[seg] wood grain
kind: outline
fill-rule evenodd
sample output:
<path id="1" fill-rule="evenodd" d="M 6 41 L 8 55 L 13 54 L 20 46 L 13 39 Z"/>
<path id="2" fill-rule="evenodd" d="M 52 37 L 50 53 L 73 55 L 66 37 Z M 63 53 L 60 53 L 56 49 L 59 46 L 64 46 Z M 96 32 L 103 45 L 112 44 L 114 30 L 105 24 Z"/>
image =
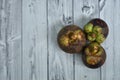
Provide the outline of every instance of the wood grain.
<path id="1" fill-rule="evenodd" d="M 6 80 L 7 75 L 6 72 L 6 44 L 5 39 L 6 41 L 5 34 L 6 36 L 5 31 L 7 25 L 5 19 L 6 18 L 5 15 L 6 10 L 5 7 L 6 9 L 5 2 L 4 0 L 0 0 L 0 79 L 2 80 Z"/>
<path id="2" fill-rule="evenodd" d="M 120 78 L 120 66 L 119 68 L 120 62 L 119 63 L 120 59 L 119 57 L 120 57 L 119 51 L 120 53 L 120 38 L 119 34 L 120 34 L 119 28 L 120 22 L 119 24 L 120 18 L 120 13 L 119 9 L 120 5 L 120 1 L 118 0 L 112 1 L 114 0 L 103 0 L 102 3 L 100 3 L 101 6 L 103 2 L 104 4 L 104 5 L 102 9 L 101 10 L 100 14 L 100 18 L 104 19 L 107 23 L 109 27 L 109 34 L 105 42 L 105 44 L 103 44 L 104 47 L 106 51 L 107 55 L 107 59 L 105 65 L 102 67 L 101 72 L 101 80 L 119 80 Z"/>
<path id="3" fill-rule="evenodd" d="M 22 11 L 23 15 L 22 16 L 22 20 L 23 18 L 22 23 L 23 25 L 22 30 L 23 38 L 22 36 L 23 54 L 23 58 L 22 56 L 23 62 L 23 66 L 22 73 L 23 71 L 22 76 L 23 76 L 22 80 L 47 80 L 47 30 L 46 13 L 46 0 L 23 0 Z"/>
<path id="4" fill-rule="evenodd" d="M 83 27 L 90 19 L 99 17 L 99 9 L 98 0 L 74 0 L 74 23 L 78 25 L 83 29 Z M 83 55 L 77 54 L 79 55 L 75 55 L 75 80 L 100 80 L 100 68 L 96 69 L 91 69 L 86 67 L 83 63 L 81 57 Z"/>
<path id="5" fill-rule="evenodd" d="M 118 0 L 0 0 L 0 80 L 119 80 L 120 78 L 120 53 L 119 55 L 120 49 L 120 38 L 119 34 L 120 34 L 119 28 L 120 22 L 120 10 L 119 12 L 120 5 L 120 1 Z M 102 42 L 102 46 L 105 48 L 107 55 L 107 59 L 105 63 L 101 68 L 95 69 L 91 69 L 86 67 L 83 63 L 81 58 L 81 54 L 76 54 L 74 55 L 65 53 L 58 47 L 57 40 L 57 35 L 61 28 L 62 28 L 66 25 L 75 24 L 83 28 L 83 27 L 88 21 L 92 19 L 93 18 L 100 18 L 106 21 L 109 27 L 109 34 L 107 38 L 103 44 Z"/>
<path id="6" fill-rule="evenodd" d="M 57 40 L 57 35 L 60 29 L 64 27 L 64 25 L 68 25 L 72 23 L 72 0 L 48 0 L 48 41 L 49 45 L 48 43 L 49 49 L 48 47 L 49 53 L 49 80 L 74 80 L 73 77 L 74 76 L 73 71 L 73 56 L 72 54 L 68 54 L 64 52 L 58 47 Z"/>
<path id="7" fill-rule="evenodd" d="M 1 15 L 0 20 L 0 60 L 1 58 L 0 63 L 0 80 L 21 80 L 21 65 L 22 67 L 21 62 L 21 56 L 22 58 L 21 53 L 21 0 L 10 0 L 12 1 L 5 0 L 1 0 L 0 3 L 0 11 Z M 20 4 L 17 4 L 18 3 Z"/>

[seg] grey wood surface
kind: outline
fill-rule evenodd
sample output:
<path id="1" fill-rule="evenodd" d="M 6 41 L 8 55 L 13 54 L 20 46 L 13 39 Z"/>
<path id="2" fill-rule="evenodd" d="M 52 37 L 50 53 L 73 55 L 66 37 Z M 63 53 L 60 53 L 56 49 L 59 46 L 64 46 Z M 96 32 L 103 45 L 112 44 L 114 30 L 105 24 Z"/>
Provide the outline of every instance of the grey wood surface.
<path id="1" fill-rule="evenodd" d="M 120 45 L 120 26 L 119 28 L 120 22 L 120 0 L 0 0 L 0 80 L 120 80 Z M 86 67 L 83 63 L 81 58 L 81 54 L 67 54 L 61 50 L 58 46 L 56 38 L 57 38 L 57 34 L 61 28 L 62 28 L 66 25 L 72 24 L 76 24 L 82 28 L 88 21 L 92 19 L 93 18 L 100 18 L 106 21 L 109 27 L 109 34 L 107 38 L 103 44 L 102 42 L 102 45 L 105 49 L 107 54 L 107 58 L 105 63 L 101 68 L 95 69 L 91 69 Z"/>

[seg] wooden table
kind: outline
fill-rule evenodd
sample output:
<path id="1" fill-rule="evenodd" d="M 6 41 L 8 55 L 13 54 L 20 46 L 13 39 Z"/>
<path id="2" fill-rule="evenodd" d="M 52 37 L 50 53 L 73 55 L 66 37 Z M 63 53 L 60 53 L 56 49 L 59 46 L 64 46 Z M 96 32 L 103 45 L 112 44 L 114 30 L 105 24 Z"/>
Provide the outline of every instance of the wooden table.
<path id="1" fill-rule="evenodd" d="M 0 0 L 0 80 L 120 80 L 120 8 L 120 0 Z M 58 33 L 60 29 L 66 25 L 72 24 L 76 24 L 82 28 L 88 21 L 92 19 L 93 18 L 100 18 L 106 21 L 109 27 L 109 34 L 107 38 L 103 44 L 102 45 L 105 49 L 107 54 L 107 58 L 105 63 L 101 68 L 95 69 L 91 69 L 86 67 L 83 63 L 81 59 L 81 54 L 67 54 L 61 50 L 58 46 L 56 39 Z"/>

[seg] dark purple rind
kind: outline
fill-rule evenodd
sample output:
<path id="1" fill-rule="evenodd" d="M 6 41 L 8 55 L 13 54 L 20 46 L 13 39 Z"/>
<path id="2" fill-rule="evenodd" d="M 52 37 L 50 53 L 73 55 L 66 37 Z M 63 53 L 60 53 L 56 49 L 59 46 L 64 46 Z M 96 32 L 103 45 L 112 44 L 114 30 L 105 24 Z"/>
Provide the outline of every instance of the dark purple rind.
<path id="1" fill-rule="evenodd" d="M 100 62 L 95 65 L 91 65 L 86 62 L 86 56 L 85 49 L 82 55 L 82 59 L 84 64 L 88 67 L 94 69 L 101 67 L 105 62 L 106 58 L 106 53 L 103 47 L 102 47 L 104 51 L 103 53 L 104 54 L 100 56 L 102 59 Z"/>
<path id="2" fill-rule="evenodd" d="M 108 26 L 105 21 L 101 20 L 103 19 L 96 18 L 94 19 L 93 19 L 89 22 L 87 23 L 92 23 L 94 25 L 92 26 L 97 26 L 97 25 L 101 27 L 102 28 L 102 32 L 105 37 L 105 39 L 108 35 L 109 31 Z"/>
<path id="3" fill-rule="evenodd" d="M 72 30 L 70 31 L 80 30 L 84 33 L 83 31 L 82 29 L 75 25 L 70 25 L 66 26 L 60 30 L 60 32 L 58 34 L 57 39 L 59 47 L 65 52 L 73 54 L 71 53 L 80 53 L 83 48 L 84 47 L 86 43 L 86 39 L 85 34 L 84 35 L 84 37 L 82 41 L 77 40 L 79 41 L 76 43 L 76 44 L 68 46 L 69 47 L 66 47 L 62 45 L 61 45 L 60 41 L 60 37 L 65 34 L 68 32 L 66 31 Z"/>

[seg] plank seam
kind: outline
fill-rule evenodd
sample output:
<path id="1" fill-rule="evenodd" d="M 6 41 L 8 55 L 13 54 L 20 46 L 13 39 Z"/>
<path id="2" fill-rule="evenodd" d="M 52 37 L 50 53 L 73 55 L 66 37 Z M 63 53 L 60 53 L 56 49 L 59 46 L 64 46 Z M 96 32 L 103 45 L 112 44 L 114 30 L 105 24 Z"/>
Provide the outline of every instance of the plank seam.
<path id="1" fill-rule="evenodd" d="M 100 0 L 98 0 L 98 6 L 99 12 L 98 16 L 100 19 L 100 11 L 101 13 L 100 6 Z M 102 68 L 100 66 L 100 80 L 102 80 Z"/>
<path id="2" fill-rule="evenodd" d="M 115 37 L 115 32 L 114 34 L 115 28 L 114 30 L 115 24 L 113 24 L 113 54 L 114 52 L 113 57 L 113 79 L 111 80 L 115 80 L 115 76 L 114 78 L 115 74 L 115 67 L 114 69 L 115 61 L 115 51 L 116 53 L 115 48 L 115 39 L 114 41 Z M 113 23 L 115 23 L 114 17 L 115 18 L 114 16 L 113 16 Z M 115 5 L 116 7 L 116 2 L 114 2 L 114 6 L 116 9 Z M 113 15 L 117 15 L 114 13 L 113 13 Z M 113 11 L 115 12 L 115 8 Z"/>
<path id="3" fill-rule="evenodd" d="M 23 11 L 23 8 L 22 10 L 23 4 L 23 0 L 21 0 L 21 80 L 23 80 L 23 73 L 22 75 L 23 71 L 23 19 L 22 21 L 23 17 L 23 13 L 22 15 Z"/>
<path id="4" fill-rule="evenodd" d="M 73 54 L 73 80 L 75 80 L 75 54 Z M 72 22 L 74 25 L 74 0 L 72 0 Z"/>
<path id="5" fill-rule="evenodd" d="M 48 20 L 48 0 L 46 0 L 46 16 L 47 28 L 47 80 L 49 80 L 49 33 Z"/>
<path id="6" fill-rule="evenodd" d="M 8 41 L 8 37 L 7 32 L 9 30 L 7 30 L 9 26 L 9 18 L 10 14 L 9 9 L 10 11 L 10 7 L 9 3 L 6 2 L 7 6 L 8 5 L 6 9 L 9 10 L 7 12 L 7 16 L 8 18 L 6 22 L 5 33 L 5 38 L 6 50 L 6 78 L 7 80 L 11 80 L 11 76 L 9 72 L 9 66 L 8 68 L 9 64 L 9 53 L 8 48 L 9 50 L 9 45 L 7 39 Z"/>

